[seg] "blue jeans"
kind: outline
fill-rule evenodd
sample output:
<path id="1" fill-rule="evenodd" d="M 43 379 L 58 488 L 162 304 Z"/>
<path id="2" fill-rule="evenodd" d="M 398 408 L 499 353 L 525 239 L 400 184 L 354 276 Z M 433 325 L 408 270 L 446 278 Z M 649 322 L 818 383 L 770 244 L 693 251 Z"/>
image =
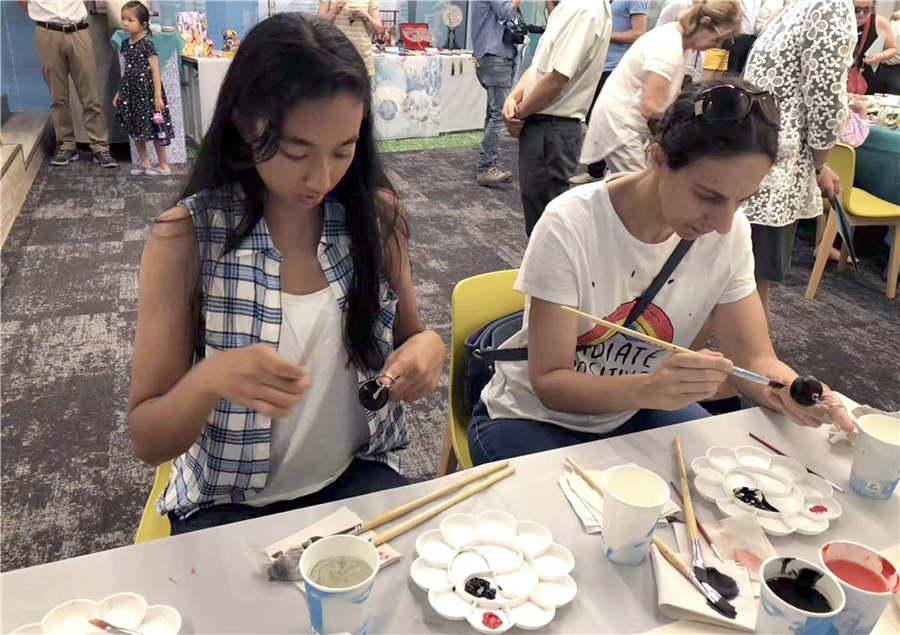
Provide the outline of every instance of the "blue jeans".
<path id="1" fill-rule="evenodd" d="M 283 512 L 406 485 L 408 480 L 383 463 L 355 458 L 349 467 L 332 483 L 316 492 L 293 500 L 279 501 L 260 507 L 243 504 L 228 503 L 215 505 L 200 510 L 185 519 L 178 519 L 173 513 L 169 514 L 172 535 L 175 535 Z"/>
<path id="2" fill-rule="evenodd" d="M 598 434 L 572 430 L 548 423 L 523 419 L 491 419 L 483 403 L 479 402 L 473 411 L 468 430 L 469 452 L 475 465 L 568 446 L 666 426 L 711 416 L 704 408 L 696 403 L 676 411 L 640 410 L 620 427 L 606 434 Z"/>
<path id="3" fill-rule="evenodd" d="M 504 127 L 502 115 L 503 104 L 512 87 L 512 83 L 514 72 L 514 60 L 492 55 L 485 55 L 478 62 L 476 73 L 478 80 L 487 92 L 487 104 L 483 139 L 480 146 L 480 156 L 478 164 L 478 173 L 483 172 L 497 165 L 500 134 Z"/>

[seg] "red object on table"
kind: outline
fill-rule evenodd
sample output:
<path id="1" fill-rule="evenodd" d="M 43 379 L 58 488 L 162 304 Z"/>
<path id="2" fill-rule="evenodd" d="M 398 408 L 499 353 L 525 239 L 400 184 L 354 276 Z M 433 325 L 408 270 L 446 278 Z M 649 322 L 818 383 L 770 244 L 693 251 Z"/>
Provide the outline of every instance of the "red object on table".
<path id="1" fill-rule="evenodd" d="M 495 613 L 491 612 L 484 612 L 482 619 L 482 624 L 488 628 L 492 629 L 496 629 L 500 627 L 503 623 L 501 619 Z"/>
<path id="2" fill-rule="evenodd" d="M 429 28 L 427 23 L 402 23 L 399 28 L 401 38 L 407 50 L 422 50 L 431 46 Z"/>

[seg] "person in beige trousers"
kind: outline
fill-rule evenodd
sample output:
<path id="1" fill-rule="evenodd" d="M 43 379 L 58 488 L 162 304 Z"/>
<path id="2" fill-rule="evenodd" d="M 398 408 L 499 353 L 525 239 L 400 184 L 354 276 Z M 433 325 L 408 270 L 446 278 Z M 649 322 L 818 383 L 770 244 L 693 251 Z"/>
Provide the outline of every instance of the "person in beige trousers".
<path id="1" fill-rule="evenodd" d="M 52 165 L 65 165 L 79 159 L 69 100 L 69 76 L 71 76 L 83 108 L 84 122 L 89 138 L 94 161 L 106 169 L 119 166 L 109 153 L 107 124 L 103 110 L 97 98 L 96 81 L 97 70 L 92 41 L 88 31 L 87 12 L 83 0 L 18 0 L 35 22 L 35 45 L 42 64 L 43 74 L 51 96 L 51 116 L 58 146 L 51 161 Z"/>

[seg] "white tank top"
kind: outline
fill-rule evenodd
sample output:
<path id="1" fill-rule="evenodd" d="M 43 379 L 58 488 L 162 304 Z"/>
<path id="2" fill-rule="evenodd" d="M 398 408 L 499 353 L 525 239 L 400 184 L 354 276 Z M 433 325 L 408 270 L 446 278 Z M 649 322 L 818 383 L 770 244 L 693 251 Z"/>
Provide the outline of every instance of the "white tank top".
<path id="1" fill-rule="evenodd" d="M 310 388 L 288 417 L 272 421 L 272 430 L 269 472 L 266 486 L 258 492 L 249 492 L 245 501 L 248 505 L 258 506 L 299 497 L 315 492 L 336 480 L 349 466 L 356 452 L 367 443 L 369 436 L 366 414 L 357 397 L 358 382 L 356 369 L 347 366 L 348 357 L 343 342 L 341 312 L 330 287 L 305 295 L 293 295 L 282 292 L 282 322 L 278 353 L 288 361 L 305 367 L 310 379 Z"/>

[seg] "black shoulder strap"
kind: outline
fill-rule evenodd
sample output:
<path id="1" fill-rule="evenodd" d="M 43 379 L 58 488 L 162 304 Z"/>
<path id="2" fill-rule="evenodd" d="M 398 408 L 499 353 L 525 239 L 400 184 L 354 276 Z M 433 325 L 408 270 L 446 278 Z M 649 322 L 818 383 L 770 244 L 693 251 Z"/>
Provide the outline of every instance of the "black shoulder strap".
<path id="1" fill-rule="evenodd" d="M 630 312 L 623 325 L 628 329 L 639 318 L 655 298 L 662 287 L 674 271 L 687 252 L 693 244 L 693 240 L 681 239 L 676 247 L 650 285 L 640 297 Z"/>
<path id="2" fill-rule="evenodd" d="M 638 299 L 635 305 L 630 312 L 623 325 L 628 329 L 639 318 L 658 294 L 661 289 L 693 244 L 693 240 L 682 239 L 678 244 L 646 290 Z M 498 361 L 524 361 L 528 359 L 528 348 L 478 350 L 474 354 L 481 359 L 490 363 Z M 590 347 L 586 346 L 579 346 L 576 350 L 583 350 Z"/>

